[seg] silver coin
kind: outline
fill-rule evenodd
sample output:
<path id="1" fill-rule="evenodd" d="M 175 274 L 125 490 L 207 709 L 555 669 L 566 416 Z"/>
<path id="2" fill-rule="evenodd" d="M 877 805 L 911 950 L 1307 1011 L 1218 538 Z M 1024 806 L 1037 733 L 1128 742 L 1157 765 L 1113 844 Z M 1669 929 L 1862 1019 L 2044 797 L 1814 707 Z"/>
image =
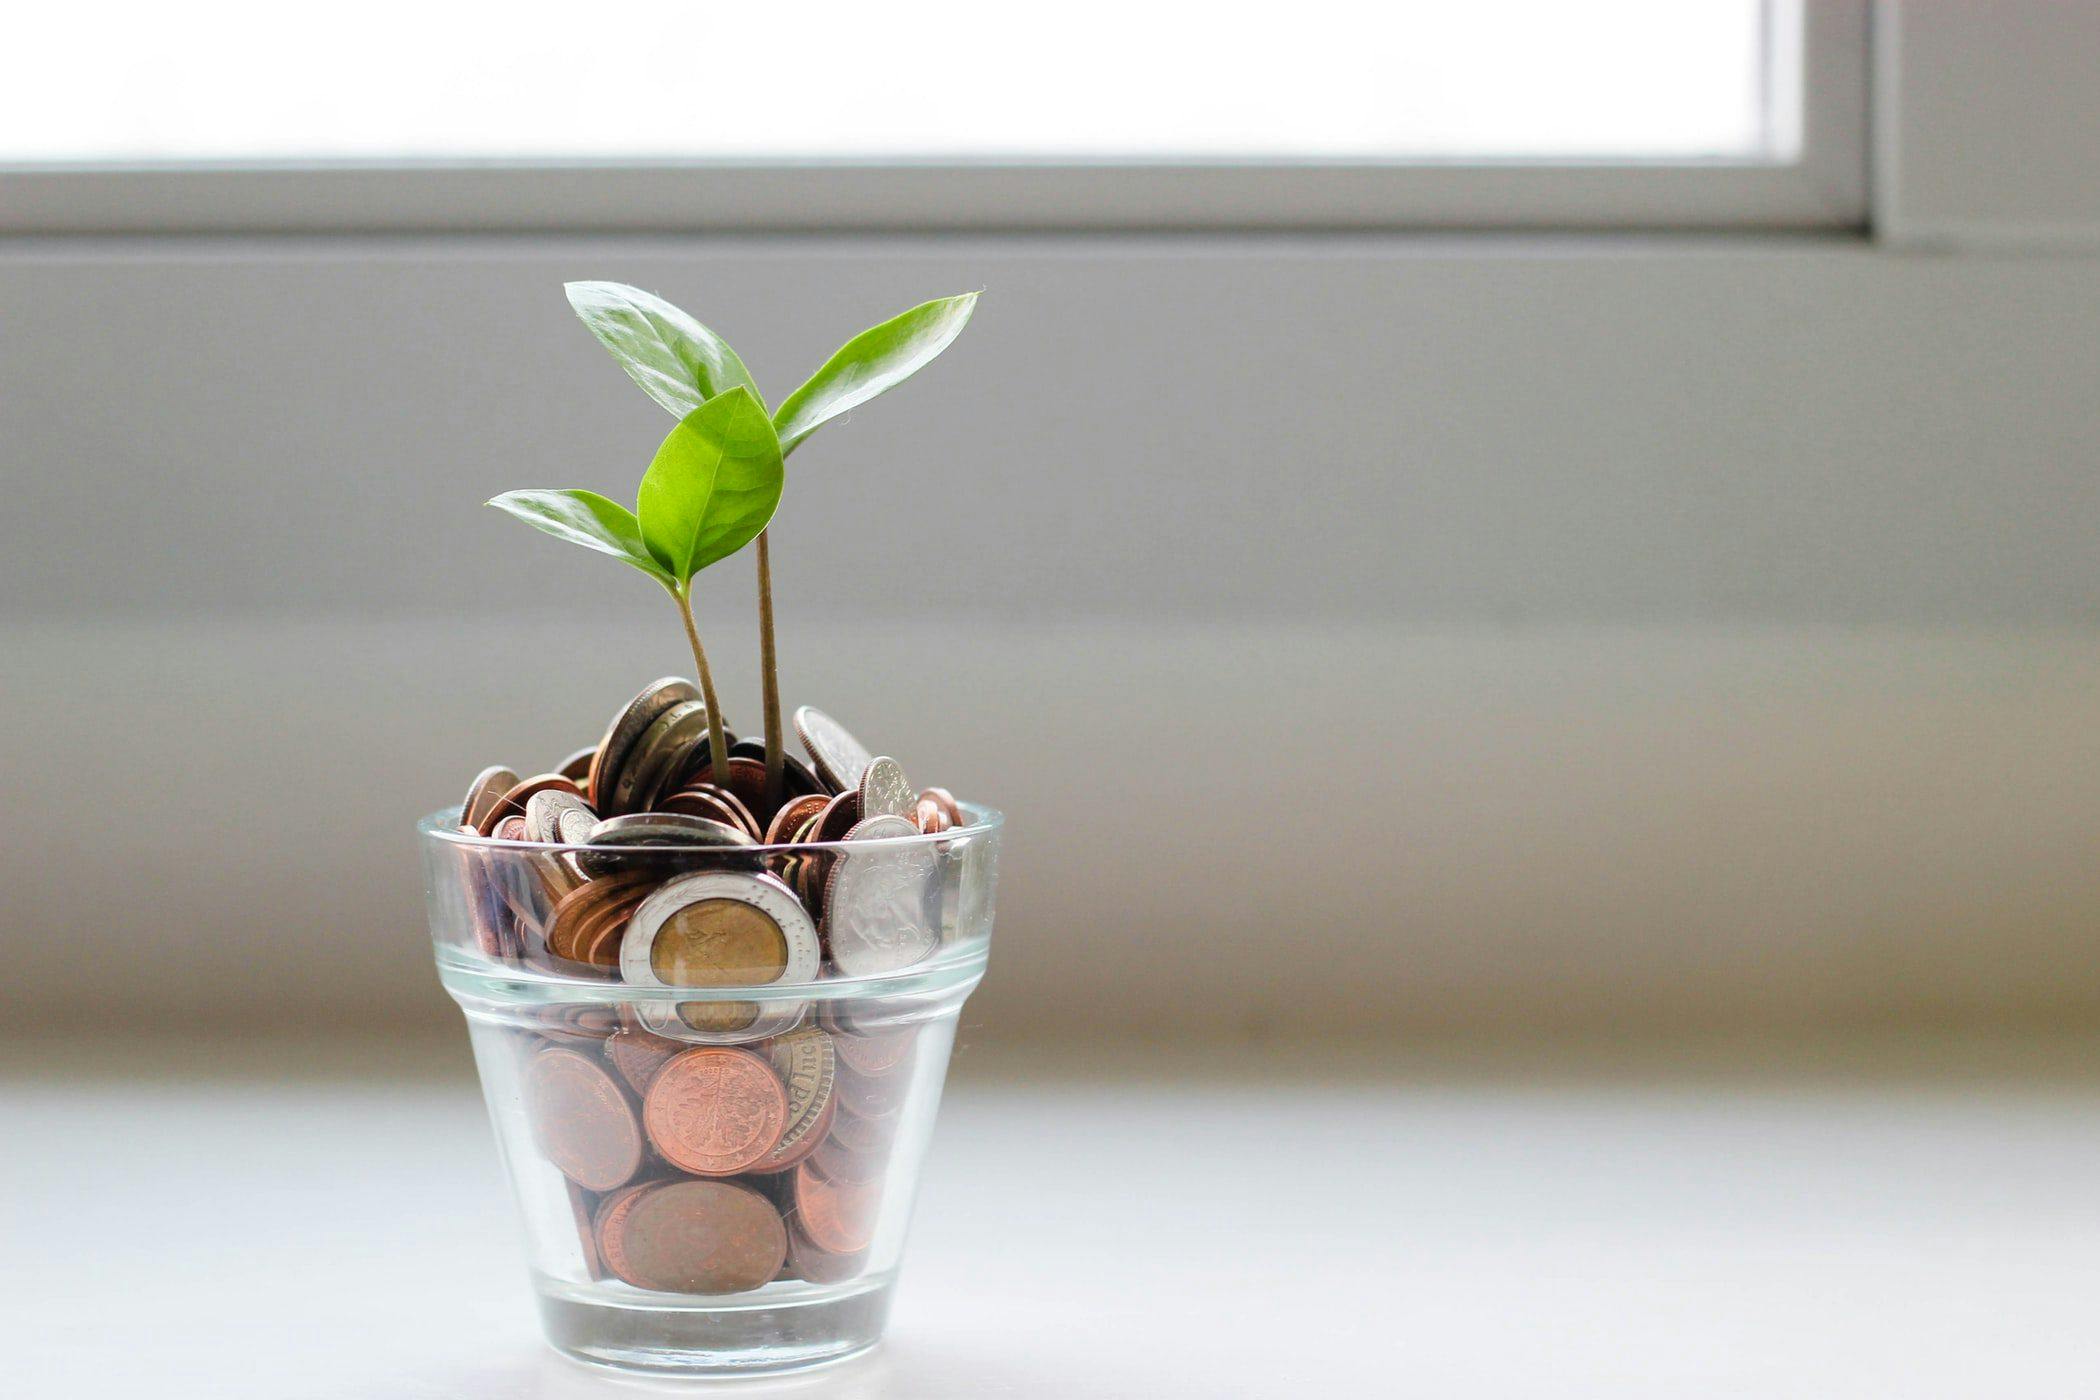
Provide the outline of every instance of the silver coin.
<path id="1" fill-rule="evenodd" d="M 572 794 L 557 789 L 536 793 L 526 802 L 525 814 L 527 840 L 549 844 L 581 844 L 599 820 L 596 813 L 584 802 Z"/>
<path id="2" fill-rule="evenodd" d="M 872 756 L 869 750 L 836 720 L 811 706 L 802 706 L 794 713 L 794 724 L 820 775 L 833 793 L 858 789 Z"/>
<path id="3" fill-rule="evenodd" d="M 828 879 L 825 900 L 825 931 L 834 963 L 847 976 L 880 975 L 913 965 L 930 955 L 939 944 L 938 925 L 927 909 L 938 878 L 938 858 L 932 843 L 899 840 L 896 844 L 871 844 L 867 850 L 842 850 Z M 914 823 L 904 816 L 882 815 L 863 819 L 846 834 L 846 841 L 886 842 L 920 835 Z"/>
<path id="4" fill-rule="evenodd" d="M 872 759 L 866 769 L 860 786 L 862 819 L 878 816 L 910 817 L 915 807 L 916 795 L 899 763 L 892 758 L 879 756 Z"/>
<path id="5" fill-rule="evenodd" d="M 616 715 L 598 746 L 591 762 L 586 790 L 593 803 L 612 814 L 609 799 L 630 751 L 652 723 L 674 704 L 700 699 L 699 692 L 691 683 L 675 677 L 665 677 L 651 683 Z"/>
<path id="6" fill-rule="evenodd" d="M 482 821 L 506 793 L 516 787 L 521 780 L 515 771 L 502 765 L 495 765 L 484 770 L 472 781 L 462 804 L 461 821 L 466 826 L 478 828 Z"/>
<path id="7" fill-rule="evenodd" d="M 707 714 L 704 702 L 696 700 L 676 703 L 661 714 L 635 744 L 613 785 L 613 798 L 607 814 L 646 811 L 659 794 L 659 790 L 697 742 L 704 742 L 707 732 Z"/>
<path id="8" fill-rule="evenodd" d="M 603 819 L 594 824 L 585 838 L 585 844 L 593 846 L 748 846 L 754 843 L 748 834 L 735 827 L 714 820 L 681 814 L 652 812 L 625 815 Z"/>

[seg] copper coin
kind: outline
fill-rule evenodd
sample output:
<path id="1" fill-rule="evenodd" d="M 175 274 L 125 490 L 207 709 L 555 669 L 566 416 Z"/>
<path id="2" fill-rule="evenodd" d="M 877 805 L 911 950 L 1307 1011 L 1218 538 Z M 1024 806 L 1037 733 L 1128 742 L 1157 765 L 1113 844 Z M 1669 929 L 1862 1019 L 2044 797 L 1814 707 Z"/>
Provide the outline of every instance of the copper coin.
<path id="1" fill-rule="evenodd" d="M 787 1124 L 772 1152 L 752 1170 L 766 1173 L 782 1171 L 800 1162 L 813 1151 L 829 1129 L 836 1109 L 835 1081 L 836 1059 L 831 1037 L 820 1028 L 806 1027 L 775 1038 L 767 1049 L 768 1058 L 786 1088 L 788 1107 Z"/>
<path id="2" fill-rule="evenodd" d="M 952 828 L 953 822 L 938 802 L 922 794 L 916 801 L 912 815 L 914 821 L 920 832 L 929 835 L 938 834 Z"/>
<path id="3" fill-rule="evenodd" d="M 750 1291 L 774 1279 L 786 1257 L 787 1232 L 779 1210 L 760 1192 L 742 1184 L 718 1181 L 678 1181 L 641 1194 L 626 1212 L 620 1231 L 624 1276 L 639 1287 L 664 1292 L 717 1295 Z"/>
<path id="4" fill-rule="evenodd" d="M 489 835 L 494 839 L 509 841 L 522 841 L 526 839 L 526 825 L 524 817 L 519 815 L 510 815 L 495 822 Z"/>
<path id="5" fill-rule="evenodd" d="M 755 817 L 735 794 L 710 783 L 685 787 L 655 803 L 655 810 L 707 818 L 742 829 L 756 841 L 762 834 Z"/>
<path id="6" fill-rule="evenodd" d="M 549 949 L 558 956 L 580 961 L 580 951 L 576 945 L 576 936 L 608 906 L 617 903 L 628 894 L 638 891 L 645 893 L 657 882 L 645 872 L 630 872 L 587 881 L 556 905 L 549 919 L 546 938 Z"/>
<path id="7" fill-rule="evenodd" d="M 522 816 L 531 797 L 543 791 L 562 791 L 581 799 L 581 791 L 573 781 L 559 774 L 547 773 L 524 779 L 505 792 L 483 818 L 480 828 L 484 835 L 492 835 L 495 824 L 510 816 Z"/>
<path id="8" fill-rule="evenodd" d="M 617 713 L 595 750 L 585 787 L 585 796 L 602 815 L 614 815 L 617 811 L 608 804 L 619 769 L 637 740 L 660 715 L 674 704 L 699 700 L 700 694 L 691 683 L 675 677 L 665 677 L 653 682 Z"/>
<path id="9" fill-rule="evenodd" d="M 592 1230 L 599 1257 L 606 1272 L 634 1286 L 645 1286 L 636 1283 L 626 1256 L 626 1220 L 636 1201 L 643 1195 L 667 1183 L 671 1178 L 657 1178 L 630 1184 L 604 1197 L 594 1212 Z"/>
<path id="10" fill-rule="evenodd" d="M 907 1027 L 881 1032 L 864 1031 L 838 1036 L 835 1047 L 838 1057 L 853 1072 L 865 1077 L 885 1075 L 896 1070 L 910 1058 L 916 1042 L 916 1027 Z"/>
<path id="11" fill-rule="evenodd" d="M 592 1196 L 573 1182 L 565 1182 L 571 1205 L 578 1236 L 579 1246 L 586 1276 L 595 1281 L 605 1277 L 603 1262 L 597 1246 Z"/>
<path id="12" fill-rule="evenodd" d="M 878 1183 L 884 1174 L 887 1158 L 887 1144 L 870 1151 L 861 1151 L 846 1147 L 834 1134 L 826 1138 L 816 1147 L 807 1164 L 832 1183 L 857 1186 Z"/>
<path id="13" fill-rule="evenodd" d="M 724 1047 L 702 1047 L 685 1051 L 660 1068 L 647 1093 L 642 1117 L 650 1140 L 669 1163 L 695 1175 L 728 1176 L 748 1169 L 771 1153 L 787 1123 L 786 1090 L 764 1060 L 746 1050 Z"/>
<path id="14" fill-rule="evenodd" d="M 705 745 L 708 730 L 706 705 L 701 700 L 679 702 L 663 712 L 638 740 L 613 783 L 610 807 L 601 804 L 601 810 L 620 814 L 645 811 L 670 780 L 693 761 L 693 748 Z"/>
<path id="15" fill-rule="evenodd" d="M 881 1205 L 880 1183 L 849 1183 L 828 1181 L 807 1161 L 796 1169 L 794 1190 L 797 1225 L 817 1248 L 836 1254 L 855 1254 L 867 1248 L 872 1241 Z"/>
<path id="16" fill-rule="evenodd" d="M 584 790 L 588 780 L 589 771 L 597 752 L 596 746 L 589 746 L 573 752 L 556 765 L 553 769 L 577 784 L 580 790 Z"/>
<path id="17" fill-rule="evenodd" d="M 951 826 L 965 825 L 963 814 L 957 800 L 945 789 L 937 787 L 929 787 L 920 793 L 920 801 L 931 800 L 942 810 Z"/>
<path id="18" fill-rule="evenodd" d="M 765 802 L 764 763 L 751 759 L 733 758 L 728 762 L 726 779 L 717 776 L 715 767 L 710 763 L 698 766 L 686 781 L 685 786 L 713 785 L 724 788 L 733 795 L 760 821 L 769 821 L 775 809 Z"/>
<path id="19" fill-rule="evenodd" d="M 827 1136 L 846 1151 L 864 1155 L 879 1155 L 885 1153 L 896 1132 L 899 1120 L 895 1118 L 881 1119 L 864 1118 L 842 1107 L 835 1115 Z"/>
<path id="20" fill-rule="evenodd" d="M 607 1052 L 616 1071 L 639 1094 L 645 1094 L 650 1083 L 664 1064 L 690 1047 L 641 1028 L 625 1028 L 611 1036 L 607 1044 Z"/>
<path id="21" fill-rule="evenodd" d="M 829 804 L 830 799 L 821 794 L 805 794 L 791 799 L 783 805 L 775 815 L 764 836 L 764 844 L 775 845 L 787 844 L 796 839 L 795 833 L 816 820 Z"/>
<path id="22" fill-rule="evenodd" d="M 644 897 L 638 893 L 631 899 L 625 899 L 615 904 L 578 939 L 580 960 L 600 968 L 613 969 L 618 967 L 621 947 L 628 925 Z"/>
<path id="23" fill-rule="evenodd" d="M 463 826 L 479 832 L 484 818 L 506 792 L 515 787 L 520 779 L 514 771 L 502 765 L 496 765 L 482 771 L 471 783 L 462 805 L 461 821 Z"/>
<path id="24" fill-rule="evenodd" d="M 806 762 L 791 752 L 782 752 L 783 794 L 788 797 L 815 794 L 829 796 L 829 792 Z M 754 737 L 742 740 L 730 746 L 730 757 L 745 758 L 764 763 L 766 755 L 766 747 L 763 739 Z"/>
<path id="25" fill-rule="evenodd" d="M 840 1254 L 823 1250 L 812 1244 L 798 1225 L 790 1221 L 788 1255 L 784 1268 L 797 1277 L 812 1283 L 833 1283 L 845 1281 L 858 1275 L 865 1266 L 865 1252 Z"/>
<path id="26" fill-rule="evenodd" d="M 856 790 L 839 794 L 831 800 L 823 812 L 809 839 L 814 842 L 825 843 L 841 841 L 860 820 L 860 794 Z"/>
<path id="27" fill-rule="evenodd" d="M 618 1084 L 598 1062 L 578 1051 L 559 1047 L 542 1050 L 528 1063 L 524 1077 L 527 1112 L 542 1153 L 568 1178 L 588 1190 L 607 1191 L 626 1183 L 641 1166 L 643 1143 L 632 1109 Z"/>

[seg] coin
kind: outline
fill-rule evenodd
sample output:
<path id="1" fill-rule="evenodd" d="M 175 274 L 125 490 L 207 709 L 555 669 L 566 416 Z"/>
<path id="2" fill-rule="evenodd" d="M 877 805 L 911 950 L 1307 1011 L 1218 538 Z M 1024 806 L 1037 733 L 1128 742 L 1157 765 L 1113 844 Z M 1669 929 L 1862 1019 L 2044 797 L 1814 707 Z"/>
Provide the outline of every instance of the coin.
<path id="1" fill-rule="evenodd" d="M 574 783 L 559 774 L 549 773 L 522 780 L 506 791 L 483 817 L 480 828 L 483 835 L 492 835 L 494 826 L 505 817 L 523 815 L 527 803 L 532 796 L 543 791 L 562 791 L 580 797 L 581 793 Z"/>
<path id="2" fill-rule="evenodd" d="M 875 757 L 867 764 L 860 787 L 862 817 L 888 816 L 909 817 L 913 812 L 915 800 L 914 791 L 906 779 L 903 769 L 893 758 Z"/>
<path id="3" fill-rule="evenodd" d="M 761 1287 L 776 1276 L 786 1255 L 787 1233 L 779 1210 L 760 1192 L 742 1184 L 718 1181 L 677 1181 L 639 1195 L 628 1209 L 621 1227 L 623 1276 L 638 1287 L 664 1292 L 715 1295 L 743 1292 Z"/>
<path id="4" fill-rule="evenodd" d="M 608 906 L 616 904 L 630 894 L 640 899 L 655 884 L 653 878 L 644 873 L 634 872 L 591 880 L 580 886 L 555 906 L 548 922 L 546 940 L 549 949 L 559 957 L 581 961 L 576 936 Z"/>
<path id="5" fill-rule="evenodd" d="M 825 843 L 841 841 L 860 819 L 860 794 L 856 790 L 839 794 L 831 799 L 809 839 L 814 842 Z"/>
<path id="6" fill-rule="evenodd" d="M 930 800 L 941 809 L 951 826 L 966 824 L 958 801 L 945 788 L 929 787 L 920 793 L 920 802 Z"/>
<path id="7" fill-rule="evenodd" d="M 751 837 L 736 827 L 704 818 L 668 813 L 637 813 L 602 820 L 592 827 L 585 839 L 587 846 L 609 849 L 580 852 L 577 859 L 587 874 L 605 874 L 633 865 L 647 865 L 649 857 L 630 848 L 739 848 L 754 845 Z"/>
<path id="8" fill-rule="evenodd" d="M 744 831 L 755 840 L 762 834 L 757 822 L 750 811 L 734 793 L 711 784 L 689 786 L 657 800 L 653 805 L 653 810 L 701 817 L 721 822 Z"/>
<path id="9" fill-rule="evenodd" d="M 929 796 L 922 794 L 915 801 L 912 817 L 917 828 L 922 834 L 935 835 L 950 829 L 954 823 L 940 804 Z"/>
<path id="10" fill-rule="evenodd" d="M 784 1087 L 764 1060 L 747 1051 L 726 1046 L 688 1049 L 665 1064 L 652 1080 L 644 1102 L 643 1123 L 650 1141 L 667 1161 L 682 1170 L 701 1176 L 730 1176 L 749 1169 L 772 1152 L 786 1124 L 787 1101 Z"/>
<path id="11" fill-rule="evenodd" d="M 591 1195 L 572 1181 L 564 1182 L 570 1202 L 585 1274 L 594 1281 L 601 1280 L 606 1276 L 600 1252 L 597 1246 Z"/>
<path id="12" fill-rule="evenodd" d="M 842 852 L 829 875 L 824 894 L 824 934 L 833 962 L 846 976 L 881 975 L 922 961 L 938 947 L 938 928 L 927 912 L 928 894 L 939 874 L 937 857 L 931 846 L 916 842 L 887 843 L 893 838 L 916 837 L 917 829 L 909 819 L 899 816 L 874 816 L 859 823 L 847 834 L 847 841 L 870 841 L 868 850 Z"/>
<path id="13" fill-rule="evenodd" d="M 813 922 L 792 891 L 771 875 L 721 871 L 691 874 L 668 881 L 645 900 L 630 922 L 619 954 L 623 979 L 634 985 L 711 987 L 813 981 L 821 963 L 821 945 Z"/>
<path id="14" fill-rule="evenodd" d="M 837 1071 L 837 1090 L 843 1106 L 854 1114 L 864 1119 L 885 1119 L 893 1116 L 900 1111 L 909 1092 L 910 1075 L 867 1075 L 842 1062 Z"/>
<path id="15" fill-rule="evenodd" d="M 663 1064 L 690 1047 L 641 1028 L 624 1028 L 610 1037 L 606 1044 L 607 1054 L 616 1071 L 639 1094 L 645 1093 L 650 1083 Z"/>
<path id="16" fill-rule="evenodd" d="M 860 1152 L 846 1147 L 834 1134 L 821 1142 L 810 1156 L 808 1164 L 828 1181 L 839 1185 L 866 1186 L 881 1182 L 886 1166 L 886 1151 Z"/>
<path id="17" fill-rule="evenodd" d="M 595 751 L 586 786 L 586 797 L 605 815 L 617 814 L 607 804 L 620 768 L 636 741 L 663 712 L 674 704 L 699 700 L 699 692 L 691 683 L 675 677 L 664 677 L 648 685 L 616 715 Z"/>
<path id="18" fill-rule="evenodd" d="M 836 1049 L 839 1059 L 861 1076 L 874 1077 L 892 1073 L 909 1060 L 915 1047 L 916 1027 L 907 1026 L 898 1029 L 880 1032 L 866 1031 L 836 1036 Z"/>
<path id="19" fill-rule="evenodd" d="M 712 763 L 702 763 L 693 769 L 687 784 L 694 786 L 709 786 L 731 794 L 758 818 L 769 820 L 773 810 L 765 801 L 763 764 L 755 760 L 740 758 L 730 758 L 725 777 L 718 777 Z"/>
<path id="20" fill-rule="evenodd" d="M 787 844 L 795 839 L 795 834 L 800 828 L 814 820 L 829 804 L 829 799 L 821 794 L 805 794 L 790 799 L 776 813 L 764 836 L 764 844 L 771 845 Z"/>
<path id="21" fill-rule="evenodd" d="M 777 1145 L 752 1171 L 766 1173 L 783 1171 L 799 1163 L 823 1140 L 836 1112 L 835 1081 L 837 1063 L 830 1035 L 814 1027 L 807 1027 L 776 1038 L 768 1049 L 768 1058 L 787 1090 L 788 1118 Z"/>
<path id="22" fill-rule="evenodd" d="M 527 1065 L 524 1084 L 527 1113 L 542 1153 L 568 1178 L 588 1190 L 607 1191 L 628 1182 L 642 1162 L 642 1138 L 625 1095 L 604 1068 L 577 1050 L 556 1047 L 539 1051 Z"/>
<path id="23" fill-rule="evenodd" d="M 832 792 L 857 791 L 872 756 L 869 750 L 837 721 L 813 706 L 801 706 L 794 714 L 794 725 L 820 776 Z"/>
<path id="24" fill-rule="evenodd" d="M 506 792 L 514 788 L 519 781 L 518 775 L 507 767 L 495 764 L 479 773 L 470 785 L 462 805 L 461 820 L 463 826 L 479 831 L 484 818 Z"/>
<path id="25" fill-rule="evenodd" d="M 634 1286 L 640 1286 L 632 1275 L 626 1252 L 626 1221 L 636 1201 L 643 1195 L 667 1183 L 671 1178 L 657 1178 L 630 1184 L 604 1197 L 593 1214 L 592 1229 L 599 1257 L 606 1272 Z"/>
<path id="26" fill-rule="evenodd" d="M 577 793 L 550 789 L 535 793 L 526 802 L 523 815 L 528 840 L 552 844 L 582 844 L 599 818 Z"/>
<path id="27" fill-rule="evenodd" d="M 864 1252 L 840 1254 L 823 1250 L 812 1244 L 798 1226 L 790 1222 L 787 1267 L 797 1277 L 813 1283 L 831 1283 L 842 1282 L 857 1276 L 865 1266 Z"/>
<path id="28" fill-rule="evenodd" d="M 828 1181 L 807 1161 L 795 1170 L 794 1194 L 797 1225 L 815 1247 L 836 1254 L 853 1254 L 867 1248 L 872 1241 L 881 1205 L 880 1183 L 843 1183 Z"/>
<path id="29" fill-rule="evenodd" d="M 784 794 L 789 797 L 814 794 L 830 794 L 806 762 L 792 753 L 782 752 Z M 732 758 L 746 758 L 763 764 L 765 757 L 765 742 L 758 737 L 739 741 L 729 747 Z"/>
<path id="30" fill-rule="evenodd" d="M 895 1117 L 883 1119 L 863 1118 L 853 1113 L 841 1103 L 827 1135 L 828 1139 L 847 1151 L 868 1156 L 877 1156 L 885 1152 L 895 1133 L 899 1120 Z"/>
<path id="31" fill-rule="evenodd" d="M 590 769 L 598 751 L 594 745 L 574 751 L 556 765 L 554 770 L 579 785 L 579 791 L 585 791 Z"/>
<path id="32" fill-rule="evenodd" d="M 693 761 L 695 745 L 705 745 L 708 727 L 706 705 L 700 700 L 677 702 L 663 712 L 637 740 L 613 783 L 610 805 L 599 804 L 607 813 L 645 812 L 667 783 Z"/>

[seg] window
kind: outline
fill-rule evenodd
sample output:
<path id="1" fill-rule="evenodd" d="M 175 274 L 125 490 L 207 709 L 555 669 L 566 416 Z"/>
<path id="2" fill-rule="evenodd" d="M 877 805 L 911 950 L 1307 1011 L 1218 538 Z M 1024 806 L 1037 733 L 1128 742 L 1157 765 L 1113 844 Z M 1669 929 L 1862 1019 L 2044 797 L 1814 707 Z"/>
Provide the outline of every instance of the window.
<path id="1" fill-rule="evenodd" d="M 256 3 L 218 7 L 209 33 L 190 12 L 132 2 L 96 8 L 45 7 L 16 22 L 18 50 L 62 57 L 17 68 L 0 108 L 0 227 L 127 226 L 555 227 L 1347 224 L 1351 225 L 1829 223 L 1859 218 L 1864 17 L 1856 0 L 1484 0 L 1461 6 L 1438 0 L 1299 0 L 1289 22 L 1205 22 L 1166 0 L 1074 0 L 1046 11 L 941 0 L 887 7 L 811 0 L 787 33 L 765 7 L 723 12 L 662 0 L 536 19 L 483 0 L 448 6 L 376 0 L 347 24 L 335 13 Z M 64 55 L 92 55 L 92 82 Z"/>

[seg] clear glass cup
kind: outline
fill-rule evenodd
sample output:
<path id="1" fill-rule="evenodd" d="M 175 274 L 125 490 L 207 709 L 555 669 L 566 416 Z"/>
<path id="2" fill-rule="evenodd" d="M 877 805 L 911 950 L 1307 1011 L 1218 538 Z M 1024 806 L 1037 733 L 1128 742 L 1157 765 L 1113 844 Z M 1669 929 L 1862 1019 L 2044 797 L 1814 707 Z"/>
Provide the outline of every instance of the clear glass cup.
<path id="1" fill-rule="evenodd" d="M 842 1359 L 873 1347 L 883 1332 L 961 1005 L 982 976 L 988 954 L 1001 817 L 991 809 L 964 803 L 964 824 L 934 835 L 768 847 L 586 847 L 507 842 L 460 831 L 456 808 L 420 823 L 430 924 L 441 981 L 464 1011 L 497 1142 L 523 1218 L 530 1270 L 549 1343 L 581 1361 L 638 1371 L 695 1375 L 773 1373 Z"/>

